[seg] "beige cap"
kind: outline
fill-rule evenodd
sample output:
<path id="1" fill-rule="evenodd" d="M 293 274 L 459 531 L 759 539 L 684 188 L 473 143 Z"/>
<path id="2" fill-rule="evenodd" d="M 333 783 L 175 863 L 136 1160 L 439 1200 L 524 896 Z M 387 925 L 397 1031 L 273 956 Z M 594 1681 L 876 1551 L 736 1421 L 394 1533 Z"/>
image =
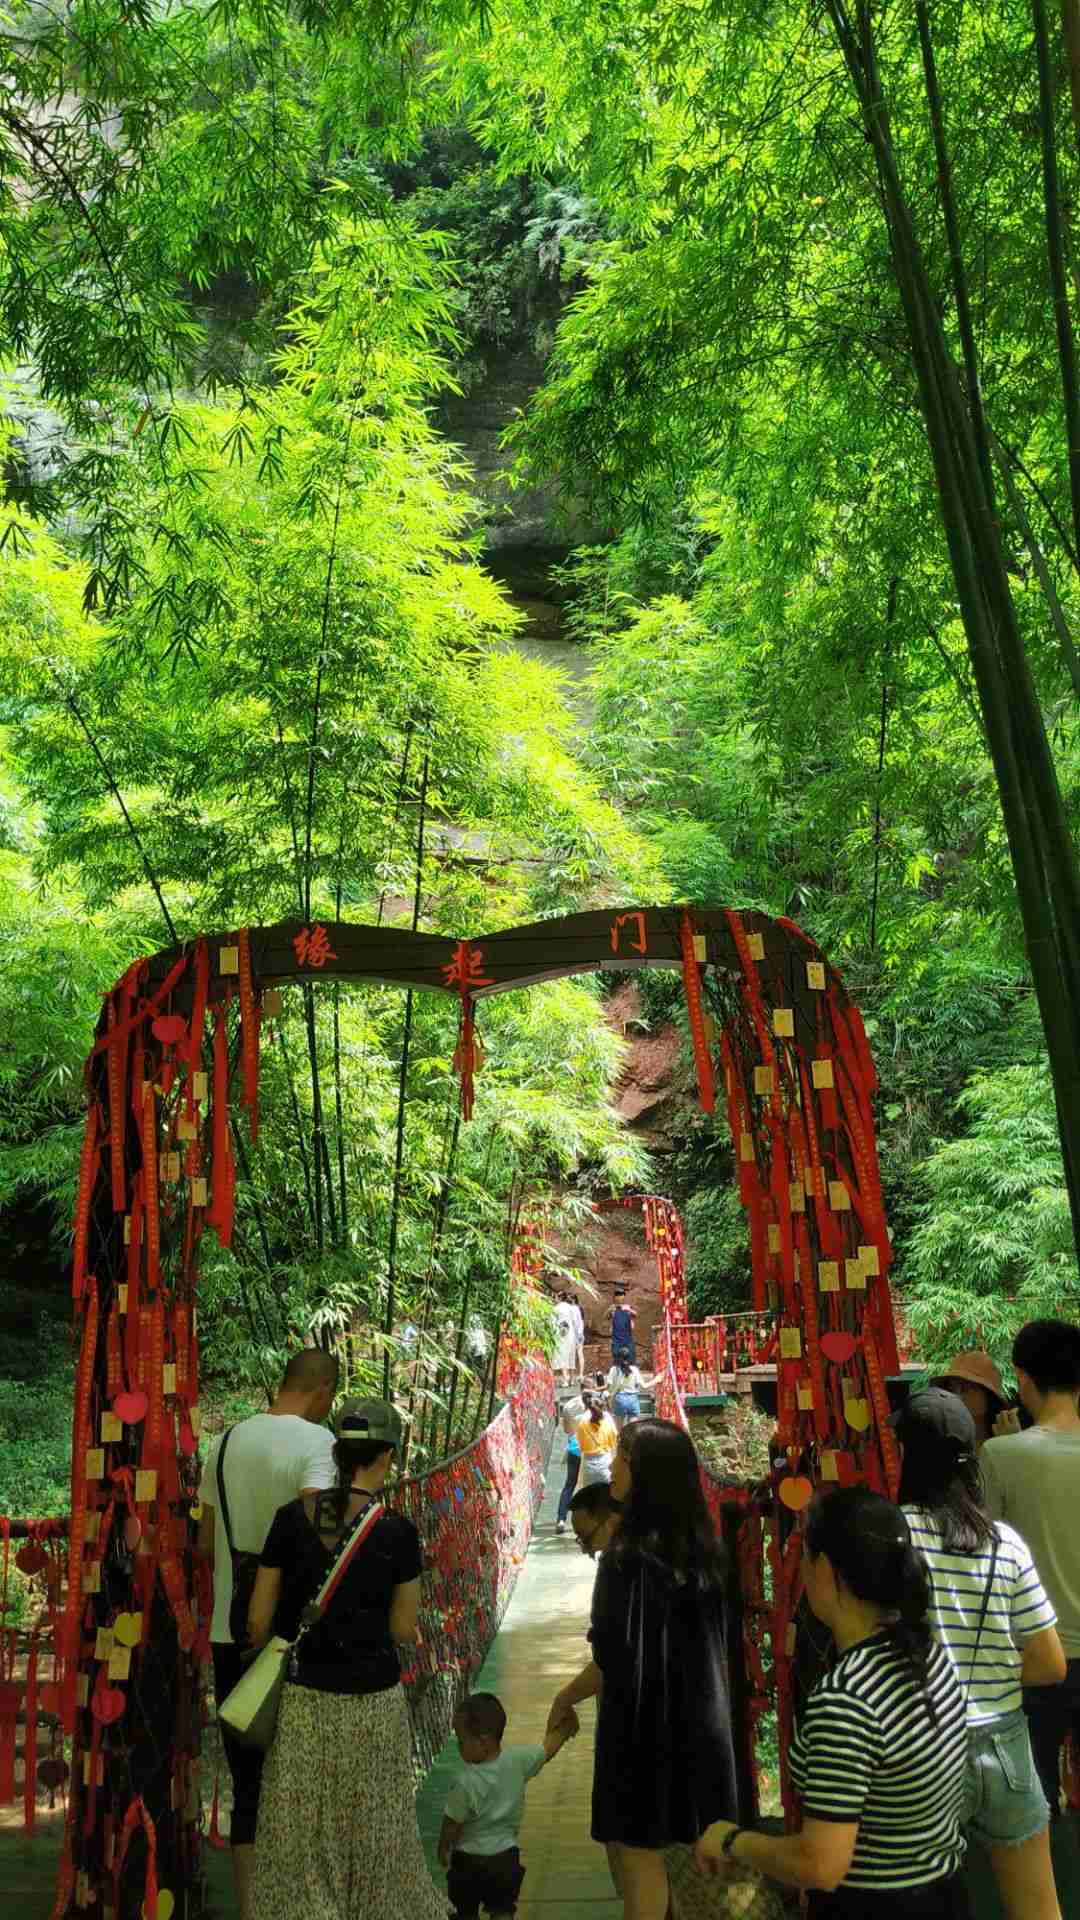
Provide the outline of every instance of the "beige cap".
<path id="1" fill-rule="evenodd" d="M 1007 1395 L 998 1369 L 987 1352 L 983 1350 L 972 1350 L 954 1357 L 943 1370 L 932 1379 L 930 1385 L 937 1387 L 944 1386 L 948 1380 L 957 1380 L 980 1386 L 996 1397 L 1003 1407 L 1007 1402 Z"/>

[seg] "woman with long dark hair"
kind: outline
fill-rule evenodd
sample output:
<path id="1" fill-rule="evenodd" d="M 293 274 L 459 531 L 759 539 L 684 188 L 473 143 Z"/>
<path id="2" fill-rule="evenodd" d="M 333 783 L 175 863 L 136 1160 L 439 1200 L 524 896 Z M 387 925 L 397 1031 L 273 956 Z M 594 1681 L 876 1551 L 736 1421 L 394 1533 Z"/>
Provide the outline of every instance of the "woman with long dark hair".
<path id="1" fill-rule="evenodd" d="M 254 1920 L 446 1920 L 447 1902 L 428 1874 L 417 1826 L 409 1719 L 400 1678 L 397 1644 L 416 1640 L 421 1558 L 418 1531 L 405 1516 L 383 1510 L 354 1554 L 322 1617 L 301 1638 L 282 1695 L 278 1725 L 263 1776 L 255 1845 Z M 347 1401 L 335 1423 L 338 1487 L 279 1508 L 266 1542 L 249 1609 L 249 1636 L 258 1648 L 274 1630 L 290 1640 L 298 1634 L 305 1609 L 324 1581 L 346 1537 L 377 1506 L 401 1432 L 400 1416 L 386 1401 Z"/>
<path id="2" fill-rule="evenodd" d="M 959 1822 L 965 1787 L 966 1742 L 964 1700 L 951 1662 L 934 1640 L 929 1623 L 930 1582 L 900 1509 L 863 1486 L 817 1495 L 807 1511 L 803 1570 L 810 1609 L 832 1633 L 838 1658 L 810 1694 L 791 1752 L 792 1775 L 803 1804 L 801 1832 L 774 1838 L 722 1822 L 710 1827 L 696 1849 L 700 1866 L 743 1863 L 789 1885 L 811 1889 L 809 1914 L 846 1920 L 970 1920 L 970 1907 L 959 1870 L 965 1848 Z"/>
<path id="3" fill-rule="evenodd" d="M 737 1805 L 723 1634 L 723 1560 L 702 1494 L 698 1459 L 692 1443 L 680 1428 L 658 1419 L 641 1419 L 623 1428 L 613 1465 L 611 1491 L 622 1513 L 618 1533 L 601 1560 L 594 1591 L 591 1628 L 592 1662 L 555 1700 L 550 1723 L 560 1721 L 577 1701 L 599 1694 L 591 1836 L 607 1845 L 627 1920 L 664 1920 L 670 1894 L 662 1849 L 675 1844 L 692 1845 L 712 1822 L 732 1815 Z"/>
<path id="4" fill-rule="evenodd" d="M 1021 1685 L 1053 1685 L 1065 1678 L 1066 1664 L 1052 1609 L 1025 1541 L 1011 1526 L 992 1520 L 985 1509 L 977 1455 L 978 1433 L 970 1409 L 951 1391 L 932 1389 L 912 1397 L 891 1421 L 904 1448 L 900 1498 L 914 1541 L 928 1567 L 932 1588 L 930 1619 L 935 1636 L 955 1666 L 965 1693 L 967 1721 L 967 1788 L 963 1820 L 987 1848 L 1008 1920 L 1061 1920 L 1049 1845 L 1049 1809 L 1035 1768 Z"/>

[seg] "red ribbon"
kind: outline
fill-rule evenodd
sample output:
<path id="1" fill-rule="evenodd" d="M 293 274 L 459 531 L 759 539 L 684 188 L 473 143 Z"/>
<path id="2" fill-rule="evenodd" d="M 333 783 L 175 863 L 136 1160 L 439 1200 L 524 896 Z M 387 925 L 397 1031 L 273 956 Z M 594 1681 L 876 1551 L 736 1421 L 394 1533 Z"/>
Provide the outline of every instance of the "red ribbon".
<path id="1" fill-rule="evenodd" d="M 715 1110 L 715 1092 L 711 1056 L 705 1033 L 701 997 L 699 967 L 694 948 L 694 928 L 688 909 L 683 908 L 680 919 L 680 939 L 684 988 L 697 1073 L 700 1103 L 704 1111 L 711 1113 Z"/>

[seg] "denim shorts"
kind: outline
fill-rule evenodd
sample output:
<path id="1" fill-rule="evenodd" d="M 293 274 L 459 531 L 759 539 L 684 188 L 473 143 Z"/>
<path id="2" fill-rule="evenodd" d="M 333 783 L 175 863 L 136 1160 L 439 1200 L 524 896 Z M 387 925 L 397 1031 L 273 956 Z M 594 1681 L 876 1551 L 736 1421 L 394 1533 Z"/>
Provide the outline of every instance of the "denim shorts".
<path id="1" fill-rule="evenodd" d="M 986 1846 L 1013 1846 L 1025 1843 L 1048 1826 L 1049 1810 L 1034 1764 L 1026 1716 L 1020 1708 L 996 1720 L 968 1730 L 967 1768 L 962 1822 Z"/>

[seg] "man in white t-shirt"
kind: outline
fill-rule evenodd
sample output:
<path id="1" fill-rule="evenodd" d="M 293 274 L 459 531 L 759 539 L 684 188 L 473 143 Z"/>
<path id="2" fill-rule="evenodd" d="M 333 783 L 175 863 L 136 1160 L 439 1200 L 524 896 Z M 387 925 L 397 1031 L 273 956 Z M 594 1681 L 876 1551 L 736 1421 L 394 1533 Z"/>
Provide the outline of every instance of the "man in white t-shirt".
<path id="1" fill-rule="evenodd" d="M 216 1699 L 220 1703 L 242 1675 L 251 1650 L 229 1624 L 233 1600 L 233 1568 L 228 1533 L 237 1556 L 260 1555 L 277 1510 L 302 1494 L 331 1488 L 336 1482 L 332 1436 L 324 1424 L 337 1390 L 338 1362 L 334 1356 L 314 1347 L 293 1355 L 270 1411 L 249 1417 L 213 1441 L 203 1472 L 199 1496 L 202 1509 L 198 1546 L 213 1568 L 214 1600 L 211 1640 Z M 223 1743 L 233 1782 L 231 1837 L 234 1880 L 241 1920 L 249 1920 L 254 1860 L 254 1842 L 263 1754 L 235 1742 L 223 1732 Z M 228 1531 L 222 1512 L 222 1481 L 228 1510 Z M 226 1448 L 220 1480 L 217 1463 L 224 1442 Z"/>

